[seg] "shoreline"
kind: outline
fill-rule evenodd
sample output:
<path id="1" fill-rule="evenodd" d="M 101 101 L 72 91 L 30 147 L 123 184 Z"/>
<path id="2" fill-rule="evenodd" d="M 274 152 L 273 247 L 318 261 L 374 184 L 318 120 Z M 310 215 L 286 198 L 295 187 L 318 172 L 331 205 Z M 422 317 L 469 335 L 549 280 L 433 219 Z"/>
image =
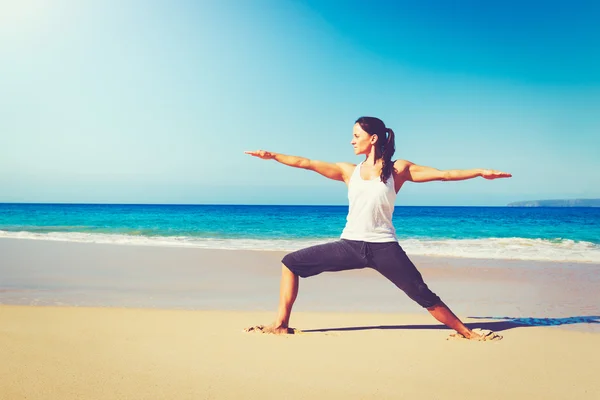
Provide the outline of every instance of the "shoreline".
<path id="1" fill-rule="evenodd" d="M 454 255 L 448 255 L 414 254 L 406 251 L 411 259 L 423 261 L 427 263 L 432 263 L 436 261 L 455 261 L 454 265 L 458 266 L 476 263 L 482 263 L 489 266 L 507 264 L 525 263 L 547 267 L 561 267 L 570 266 L 575 267 L 588 265 L 593 267 L 600 266 L 600 263 L 594 261 L 568 260 L 519 259 L 515 258 L 466 257 Z M 30 237 L 0 237 L 0 244 L 4 241 L 25 241 L 59 243 L 68 243 L 85 245 L 108 246 L 118 246 L 148 248 L 179 249 L 185 249 L 206 251 L 247 252 L 255 252 L 278 253 L 280 256 L 296 250 L 269 249 L 257 248 L 229 248 L 205 247 L 182 244 L 147 243 L 125 242 L 121 243 L 117 242 L 103 242 L 83 241 L 64 239 L 53 239 Z M 322 239 L 324 240 L 308 239 L 315 244 L 320 244 L 339 239 L 339 238 Z M 210 239 L 213 240 L 226 240 L 224 239 Z M 264 241 L 270 241 L 265 238 Z"/>

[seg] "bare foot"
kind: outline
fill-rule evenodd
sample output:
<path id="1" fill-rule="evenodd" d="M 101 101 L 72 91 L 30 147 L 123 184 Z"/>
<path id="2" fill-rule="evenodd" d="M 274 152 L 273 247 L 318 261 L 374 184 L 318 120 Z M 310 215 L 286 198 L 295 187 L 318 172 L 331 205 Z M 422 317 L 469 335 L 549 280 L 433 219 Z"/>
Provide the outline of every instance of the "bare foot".
<path id="1" fill-rule="evenodd" d="M 458 333 L 451 334 L 447 339 L 459 339 L 477 341 L 495 341 L 500 340 L 504 337 L 490 330 L 475 328 L 468 333 L 468 336 Z"/>
<path id="2" fill-rule="evenodd" d="M 270 326 L 258 325 L 243 329 L 245 333 L 246 332 L 253 332 L 271 334 L 279 335 L 294 334 L 299 333 L 299 331 L 293 328 L 278 326 L 272 325 Z"/>

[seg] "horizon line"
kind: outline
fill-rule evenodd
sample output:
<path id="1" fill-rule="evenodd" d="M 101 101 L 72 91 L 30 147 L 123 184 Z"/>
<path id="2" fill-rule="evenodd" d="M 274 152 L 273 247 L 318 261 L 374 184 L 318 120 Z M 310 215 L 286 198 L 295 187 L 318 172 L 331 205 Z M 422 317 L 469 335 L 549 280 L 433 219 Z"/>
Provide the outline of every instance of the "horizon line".
<path id="1" fill-rule="evenodd" d="M 0 202 L 0 205 L 102 205 L 125 206 L 249 206 L 264 207 L 268 206 L 285 207 L 348 207 L 348 204 L 251 204 L 229 203 L 102 203 L 76 202 L 72 203 L 66 202 Z M 497 208 L 501 207 L 512 208 L 532 208 L 525 206 L 509 206 L 508 204 L 502 205 L 426 205 L 400 204 L 393 207 L 464 207 Z M 566 207 L 539 206 L 535 208 L 564 208 Z M 532 200 L 536 202 L 541 200 Z"/>

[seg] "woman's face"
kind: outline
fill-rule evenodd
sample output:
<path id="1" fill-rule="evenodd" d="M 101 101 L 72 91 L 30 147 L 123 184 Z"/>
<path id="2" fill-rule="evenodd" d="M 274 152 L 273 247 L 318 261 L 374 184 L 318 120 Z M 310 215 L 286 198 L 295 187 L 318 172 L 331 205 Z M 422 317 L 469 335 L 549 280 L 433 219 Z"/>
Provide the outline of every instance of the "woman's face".
<path id="1" fill-rule="evenodd" d="M 360 124 L 356 123 L 353 128 L 353 134 L 351 144 L 353 147 L 356 155 L 365 154 L 369 154 L 372 146 L 376 140 L 377 136 L 375 135 L 370 135 L 361 128 Z"/>

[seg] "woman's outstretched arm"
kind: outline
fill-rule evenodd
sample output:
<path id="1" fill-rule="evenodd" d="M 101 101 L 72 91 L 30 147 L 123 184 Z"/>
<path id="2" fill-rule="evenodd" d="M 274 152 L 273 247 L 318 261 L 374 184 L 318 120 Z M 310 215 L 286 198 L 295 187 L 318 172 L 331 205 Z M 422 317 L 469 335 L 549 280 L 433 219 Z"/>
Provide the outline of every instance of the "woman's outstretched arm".
<path id="1" fill-rule="evenodd" d="M 330 163 L 321 161 L 313 160 L 303 157 L 288 155 L 260 150 L 257 151 L 247 151 L 244 153 L 263 159 L 272 159 L 278 162 L 292 167 L 305 169 L 314 171 L 330 179 L 347 182 L 351 174 L 355 164 L 345 163 Z"/>
<path id="2" fill-rule="evenodd" d="M 488 169 L 451 170 L 439 170 L 431 167 L 421 166 L 405 160 L 397 160 L 394 165 L 396 173 L 403 177 L 405 181 L 418 182 L 441 181 L 452 181 L 465 180 L 480 177 L 487 179 L 508 178 L 513 176 L 509 173 Z"/>

